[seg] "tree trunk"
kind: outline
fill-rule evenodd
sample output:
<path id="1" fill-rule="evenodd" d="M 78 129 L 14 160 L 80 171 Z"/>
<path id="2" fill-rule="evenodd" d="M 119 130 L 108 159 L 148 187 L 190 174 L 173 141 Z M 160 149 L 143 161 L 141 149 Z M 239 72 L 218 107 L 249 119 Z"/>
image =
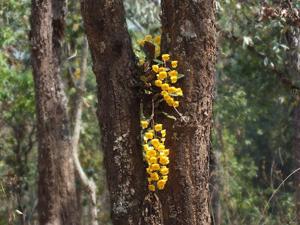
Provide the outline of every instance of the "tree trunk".
<path id="1" fill-rule="evenodd" d="M 38 136 L 38 170 L 39 174 L 38 187 L 38 199 L 39 225 L 75 225 L 79 223 L 76 217 L 76 197 L 71 143 L 69 131 L 69 122 L 67 112 L 67 104 L 59 74 L 60 70 L 60 63 L 61 41 L 63 36 L 64 26 L 65 2 L 58 0 L 44 0 L 42 1 L 32 0 L 32 6 L 31 27 L 32 63 L 35 86 Z"/>
<path id="2" fill-rule="evenodd" d="M 162 0 L 162 47 L 163 53 L 170 53 L 172 58 L 179 61 L 179 73 L 185 74 L 185 78 L 178 82 L 184 92 L 184 96 L 181 101 L 181 106 L 177 109 L 183 114 L 177 121 L 171 121 L 167 118 L 162 118 L 162 123 L 166 125 L 169 138 L 166 142 L 167 147 L 170 148 L 170 170 L 169 179 L 165 190 L 161 193 L 160 197 L 163 207 L 164 221 L 164 225 L 206 225 L 211 224 L 209 208 L 209 157 L 212 111 L 213 92 L 215 71 L 216 51 L 216 41 L 214 0 L 183 0 L 179 1 L 171 0 Z M 169 111 L 174 114 L 174 109 Z"/>
<path id="3" fill-rule="evenodd" d="M 138 92 L 135 88 L 135 77 L 136 73 L 135 64 L 135 57 L 131 45 L 131 41 L 126 26 L 125 16 L 123 2 L 118 0 L 83 0 L 81 8 L 85 29 L 87 35 L 93 62 L 93 70 L 96 75 L 99 105 L 97 114 L 100 125 L 102 137 L 102 147 L 104 151 L 104 159 L 111 202 L 113 223 L 119 225 L 138 225 L 141 218 L 141 206 L 144 195 L 144 190 L 146 186 L 146 179 L 140 143 L 139 108 Z"/>
<path id="4" fill-rule="evenodd" d="M 287 34 L 287 40 L 289 48 L 287 53 L 288 71 L 290 76 L 295 80 L 299 80 L 300 78 L 300 28 L 289 28 L 291 29 Z M 294 157 L 294 165 L 295 169 L 300 168 L 300 97 L 298 92 L 295 98 L 296 98 L 296 103 L 293 110 L 292 116 L 293 136 L 293 140 L 292 145 Z M 296 211 L 296 215 L 298 224 L 300 224 L 300 174 L 299 172 L 295 174 L 294 185 L 296 189 L 295 197 Z"/>

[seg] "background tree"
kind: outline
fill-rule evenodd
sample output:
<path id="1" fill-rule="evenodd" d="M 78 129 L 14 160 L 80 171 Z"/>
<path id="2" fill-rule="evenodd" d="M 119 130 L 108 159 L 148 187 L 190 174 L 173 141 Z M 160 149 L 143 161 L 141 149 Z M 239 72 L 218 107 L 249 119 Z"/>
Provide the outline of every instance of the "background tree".
<path id="1" fill-rule="evenodd" d="M 75 187 L 74 170 L 72 157 L 72 148 L 69 129 L 69 121 L 67 113 L 67 104 L 60 76 L 61 52 L 61 43 L 64 31 L 66 8 L 65 1 L 56 0 L 50 1 L 47 0 L 42 2 L 36 1 L 32 1 L 31 27 L 32 63 L 35 86 L 36 105 L 37 117 L 38 147 L 39 151 L 38 164 L 39 179 L 38 184 L 38 198 L 39 224 L 49 224 L 58 225 L 62 224 L 71 225 L 78 224 L 76 213 L 77 202 L 75 192 Z"/>

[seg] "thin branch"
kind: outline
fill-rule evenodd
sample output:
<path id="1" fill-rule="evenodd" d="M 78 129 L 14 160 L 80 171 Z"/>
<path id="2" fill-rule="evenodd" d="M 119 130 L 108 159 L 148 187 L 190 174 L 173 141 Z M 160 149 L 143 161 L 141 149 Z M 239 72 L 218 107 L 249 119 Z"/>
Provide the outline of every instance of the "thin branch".
<path id="1" fill-rule="evenodd" d="M 75 115 L 74 120 L 74 124 L 72 142 L 73 157 L 76 171 L 84 188 L 86 191 L 90 199 L 90 207 L 91 225 L 98 225 L 97 216 L 96 193 L 96 185 L 94 181 L 87 176 L 82 167 L 78 156 L 79 146 L 80 133 L 82 122 L 83 100 L 83 95 L 85 91 L 85 83 L 87 75 L 87 68 L 88 48 L 88 44 L 85 36 L 83 44 L 81 59 L 80 77 L 77 86 L 77 90 L 75 98 L 74 115 Z"/>
<path id="2" fill-rule="evenodd" d="M 26 149 L 25 150 L 25 155 L 26 155 L 31 151 L 33 147 L 36 142 L 35 137 L 34 139 L 36 132 L 36 127 L 34 123 L 30 133 L 28 137 L 28 145 Z"/>
<path id="3" fill-rule="evenodd" d="M 275 75 L 281 83 L 282 85 L 289 89 L 294 90 L 300 90 L 300 87 L 296 86 L 293 81 L 290 80 L 286 77 L 285 72 L 278 70 L 274 65 L 270 66 L 272 65 L 268 66 L 267 69 Z M 242 46 L 243 42 L 242 38 L 235 36 L 229 32 L 219 30 L 222 37 L 226 38 L 228 40 L 233 41 Z M 258 51 L 257 51 L 255 47 L 250 45 L 247 45 L 247 50 L 249 51 L 257 57 L 263 60 L 266 58 L 266 55 Z"/>
<path id="4" fill-rule="evenodd" d="M 289 26 L 292 26 L 300 28 L 300 9 L 298 9 L 295 5 L 294 8 L 290 1 L 285 1 L 283 5 L 282 6 L 278 6 L 266 5 L 261 8 L 260 16 L 259 20 L 262 21 L 266 21 L 277 20 L 279 21 L 284 19 Z"/>
<path id="5" fill-rule="evenodd" d="M 146 33 L 146 31 L 144 27 L 136 20 L 133 18 L 128 18 L 128 20 L 132 22 L 132 25 L 133 23 L 136 27 L 137 28 L 143 33 Z"/>
<path id="6" fill-rule="evenodd" d="M 293 175 L 299 171 L 300 171 L 300 168 L 298 168 L 295 170 L 286 177 L 279 185 L 272 194 L 268 201 L 267 202 L 264 207 L 264 209 L 260 218 L 257 224 L 258 225 L 260 224 L 263 219 L 263 218 L 265 215 L 267 208 L 268 208 L 271 201 L 275 195 L 288 179 Z"/>
<path id="7" fill-rule="evenodd" d="M 183 121 L 186 123 L 188 122 L 184 117 L 177 109 L 176 107 L 173 107 L 175 111 L 180 117 L 182 120 Z"/>

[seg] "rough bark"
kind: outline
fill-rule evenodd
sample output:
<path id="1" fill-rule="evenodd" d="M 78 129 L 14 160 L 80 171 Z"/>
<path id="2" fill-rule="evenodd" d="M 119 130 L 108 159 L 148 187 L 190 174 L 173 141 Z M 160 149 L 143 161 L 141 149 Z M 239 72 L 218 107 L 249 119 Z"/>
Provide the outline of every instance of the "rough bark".
<path id="1" fill-rule="evenodd" d="M 287 40 L 289 48 L 287 54 L 288 70 L 290 77 L 296 80 L 300 80 L 300 28 L 292 28 L 287 34 Z M 293 140 L 292 145 L 294 157 L 294 165 L 295 169 L 300 168 L 300 99 L 299 92 L 297 92 L 295 105 L 293 109 L 292 118 L 293 136 Z M 299 172 L 295 174 L 294 185 L 296 189 L 295 196 L 296 211 L 297 223 L 300 224 L 300 174 Z"/>
<path id="2" fill-rule="evenodd" d="M 86 37 L 84 38 L 81 55 L 80 77 L 77 83 L 76 89 L 77 89 L 75 98 L 74 115 L 74 123 L 72 143 L 73 154 L 75 169 L 78 175 L 80 182 L 88 196 L 89 200 L 89 224 L 94 225 L 98 225 L 97 216 L 96 191 L 96 185 L 93 179 L 89 178 L 84 171 L 81 165 L 78 154 L 79 148 L 80 133 L 82 122 L 81 117 L 82 119 L 83 103 L 83 96 L 85 92 L 85 83 L 87 75 L 87 69 L 88 49 L 88 45 Z"/>
<path id="3" fill-rule="evenodd" d="M 38 145 L 38 171 L 39 175 L 38 184 L 38 203 L 39 225 L 74 225 L 79 224 L 76 215 L 76 198 L 71 143 L 69 131 L 69 122 L 67 114 L 67 104 L 59 74 L 61 41 L 63 33 L 65 3 L 59 0 L 32 0 L 32 6 L 31 27 L 32 63 L 35 86 L 37 121 Z"/>
<path id="4" fill-rule="evenodd" d="M 127 30 L 124 11 L 123 2 L 119 0 L 83 0 L 81 8 L 85 29 L 87 35 L 93 62 L 93 70 L 96 75 L 99 105 L 97 114 L 100 125 L 102 137 L 102 146 L 104 153 L 104 160 L 111 202 L 112 214 L 112 223 L 120 225 L 127 224 L 138 225 L 141 218 L 141 206 L 144 196 L 143 190 L 146 185 L 146 179 L 139 138 L 140 133 L 139 122 L 139 102 L 135 86 L 135 60 L 131 45 L 131 41 Z"/>
<path id="5" fill-rule="evenodd" d="M 185 74 L 185 78 L 178 83 L 182 87 L 184 94 L 179 110 L 183 115 L 176 121 L 170 121 L 166 118 L 162 118 L 162 122 L 167 125 L 168 138 L 166 144 L 170 149 L 170 170 L 169 179 L 165 190 L 161 193 L 160 198 L 163 206 L 164 222 L 165 225 L 171 225 L 175 224 L 180 225 L 206 225 L 211 224 L 209 208 L 209 157 L 213 93 L 215 69 L 216 51 L 216 41 L 214 0 L 162 0 L 162 45 L 163 53 L 170 53 L 171 57 L 179 61 L 179 72 Z"/>

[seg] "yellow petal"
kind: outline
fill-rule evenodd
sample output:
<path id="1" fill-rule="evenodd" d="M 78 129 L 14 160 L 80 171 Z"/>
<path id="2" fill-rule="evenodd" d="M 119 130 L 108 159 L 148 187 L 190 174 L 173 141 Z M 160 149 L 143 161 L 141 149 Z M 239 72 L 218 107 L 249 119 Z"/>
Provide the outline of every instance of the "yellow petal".
<path id="1" fill-rule="evenodd" d="M 152 70 L 157 73 L 158 71 L 159 73 L 159 66 L 157 65 L 152 65 Z"/>
<path id="2" fill-rule="evenodd" d="M 169 54 L 163 54 L 162 57 L 163 61 L 165 61 L 169 60 L 170 56 Z"/>
<path id="3" fill-rule="evenodd" d="M 151 185 L 148 185 L 148 188 L 149 190 L 154 192 L 155 190 L 155 186 L 153 184 L 149 184 Z"/>
<path id="4" fill-rule="evenodd" d="M 166 182 L 166 180 L 162 179 L 164 180 L 159 180 L 157 183 L 157 188 L 160 190 L 164 189 Z"/>
<path id="5" fill-rule="evenodd" d="M 162 130 L 162 124 L 156 124 L 154 127 L 155 131 L 157 131 L 157 132 Z"/>
<path id="6" fill-rule="evenodd" d="M 172 61 L 171 64 L 173 68 L 176 68 L 178 64 L 178 61 Z"/>

